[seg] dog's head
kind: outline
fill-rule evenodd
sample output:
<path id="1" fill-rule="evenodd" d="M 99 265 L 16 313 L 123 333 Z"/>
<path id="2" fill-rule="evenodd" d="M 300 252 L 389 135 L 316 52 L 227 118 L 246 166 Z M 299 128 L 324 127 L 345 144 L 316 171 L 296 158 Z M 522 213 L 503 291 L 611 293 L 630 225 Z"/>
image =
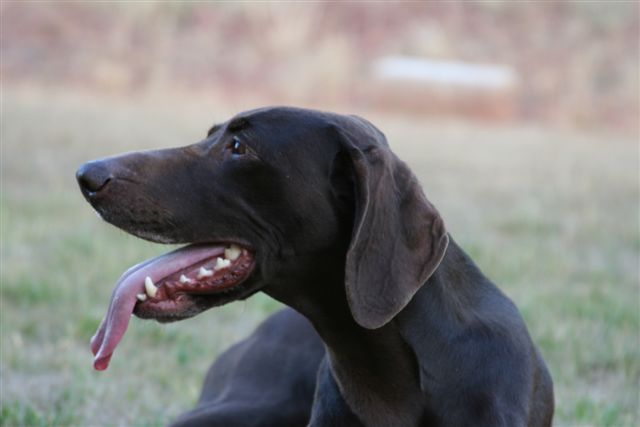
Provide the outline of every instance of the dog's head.
<path id="1" fill-rule="evenodd" d="M 161 243 L 188 243 L 186 247 L 138 265 L 125 272 L 114 292 L 109 311 L 92 342 L 97 368 L 104 369 L 126 328 L 130 314 L 166 321 L 187 318 L 211 307 L 246 297 L 272 286 L 291 286 L 286 292 L 303 293 L 305 276 L 321 275 L 325 260 L 340 256 L 348 303 L 355 320 L 365 328 L 378 328 L 395 316 L 437 267 L 449 241 L 440 216 L 424 196 L 413 174 L 389 149 L 384 135 L 368 122 L 359 118 L 294 108 L 268 108 L 241 113 L 229 121 L 211 128 L 203 142 L 180 148 L 133 153 L 86 163 L 76 173 L 83 194 L 103 219 L 138 237 Z"/>

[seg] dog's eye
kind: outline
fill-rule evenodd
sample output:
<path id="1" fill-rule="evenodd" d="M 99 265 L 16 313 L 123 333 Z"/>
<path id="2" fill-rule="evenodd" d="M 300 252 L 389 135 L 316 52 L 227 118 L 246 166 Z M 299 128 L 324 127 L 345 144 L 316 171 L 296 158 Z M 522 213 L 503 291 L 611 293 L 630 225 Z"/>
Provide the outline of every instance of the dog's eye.
<path id="1" fill-rule="evenodd" d="M 246 153 L 247 151 L 246 145 L 242 143 L 238 137 L 234 137 L 231 146 L 231 152 L 236 155 L 242 155 Z"/>

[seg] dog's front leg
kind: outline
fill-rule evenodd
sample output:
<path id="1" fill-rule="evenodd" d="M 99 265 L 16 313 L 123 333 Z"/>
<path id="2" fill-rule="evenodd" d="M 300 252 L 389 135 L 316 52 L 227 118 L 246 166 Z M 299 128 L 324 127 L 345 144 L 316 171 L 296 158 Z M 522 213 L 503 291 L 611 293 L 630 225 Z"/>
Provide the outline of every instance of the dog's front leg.
<path id="1" fill-rule="evenodd" d="M 343 398 L 329 368 L 329 363 L 327 357 L 325 357 L 319 367 L 315 394 L 310 421 L 308 427 L 329 427 L 333 426 L 354 427 L 364 427 L 364 425 L 351 410 Z"/>

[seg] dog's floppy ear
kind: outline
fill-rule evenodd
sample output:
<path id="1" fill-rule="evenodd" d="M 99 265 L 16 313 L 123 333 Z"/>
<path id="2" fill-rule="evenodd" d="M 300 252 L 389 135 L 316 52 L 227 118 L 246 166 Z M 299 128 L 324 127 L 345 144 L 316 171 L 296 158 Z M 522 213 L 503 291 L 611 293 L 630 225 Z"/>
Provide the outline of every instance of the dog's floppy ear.
<path id="1" fill-rule="evenodd" d="M 355 212 L 352 238 L 346 260 L 345 282 L 347 299 L 353 316 L 359 325 L 371 329 L 383 326 L 405 307 L 415 293 L 436 269 L 444 256 L 449 240 L 444 224 L 437 210 L 425 197 L 417 180 L 407 166 L 390 151 L 384 135 L 370 123 L 358 117 L 351 116 L 338 118 L 333 127 L 344 149 L 349 155 L 352 165 L 355 184 Z"/>

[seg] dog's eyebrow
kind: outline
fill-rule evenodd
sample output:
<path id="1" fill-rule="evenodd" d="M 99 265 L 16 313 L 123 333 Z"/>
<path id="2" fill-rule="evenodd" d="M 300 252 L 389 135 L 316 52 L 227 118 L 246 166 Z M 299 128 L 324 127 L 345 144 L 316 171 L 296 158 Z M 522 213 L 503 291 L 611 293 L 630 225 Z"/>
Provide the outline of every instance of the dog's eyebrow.
<path id="1" fill-rule="evenodd" d="M 246 127 L 249 123 L 247 118 L 243 117 L 236 117 L 230 121 L 227 127 L 228 131 L 238 131 Z"/>
<path id="2" fill-rule="evenodd" d="M 207 133 L 207 137 L 210 137 L 211 135 L 222 127 L 222 124 L 216 124 L 210 128 Z"/>

